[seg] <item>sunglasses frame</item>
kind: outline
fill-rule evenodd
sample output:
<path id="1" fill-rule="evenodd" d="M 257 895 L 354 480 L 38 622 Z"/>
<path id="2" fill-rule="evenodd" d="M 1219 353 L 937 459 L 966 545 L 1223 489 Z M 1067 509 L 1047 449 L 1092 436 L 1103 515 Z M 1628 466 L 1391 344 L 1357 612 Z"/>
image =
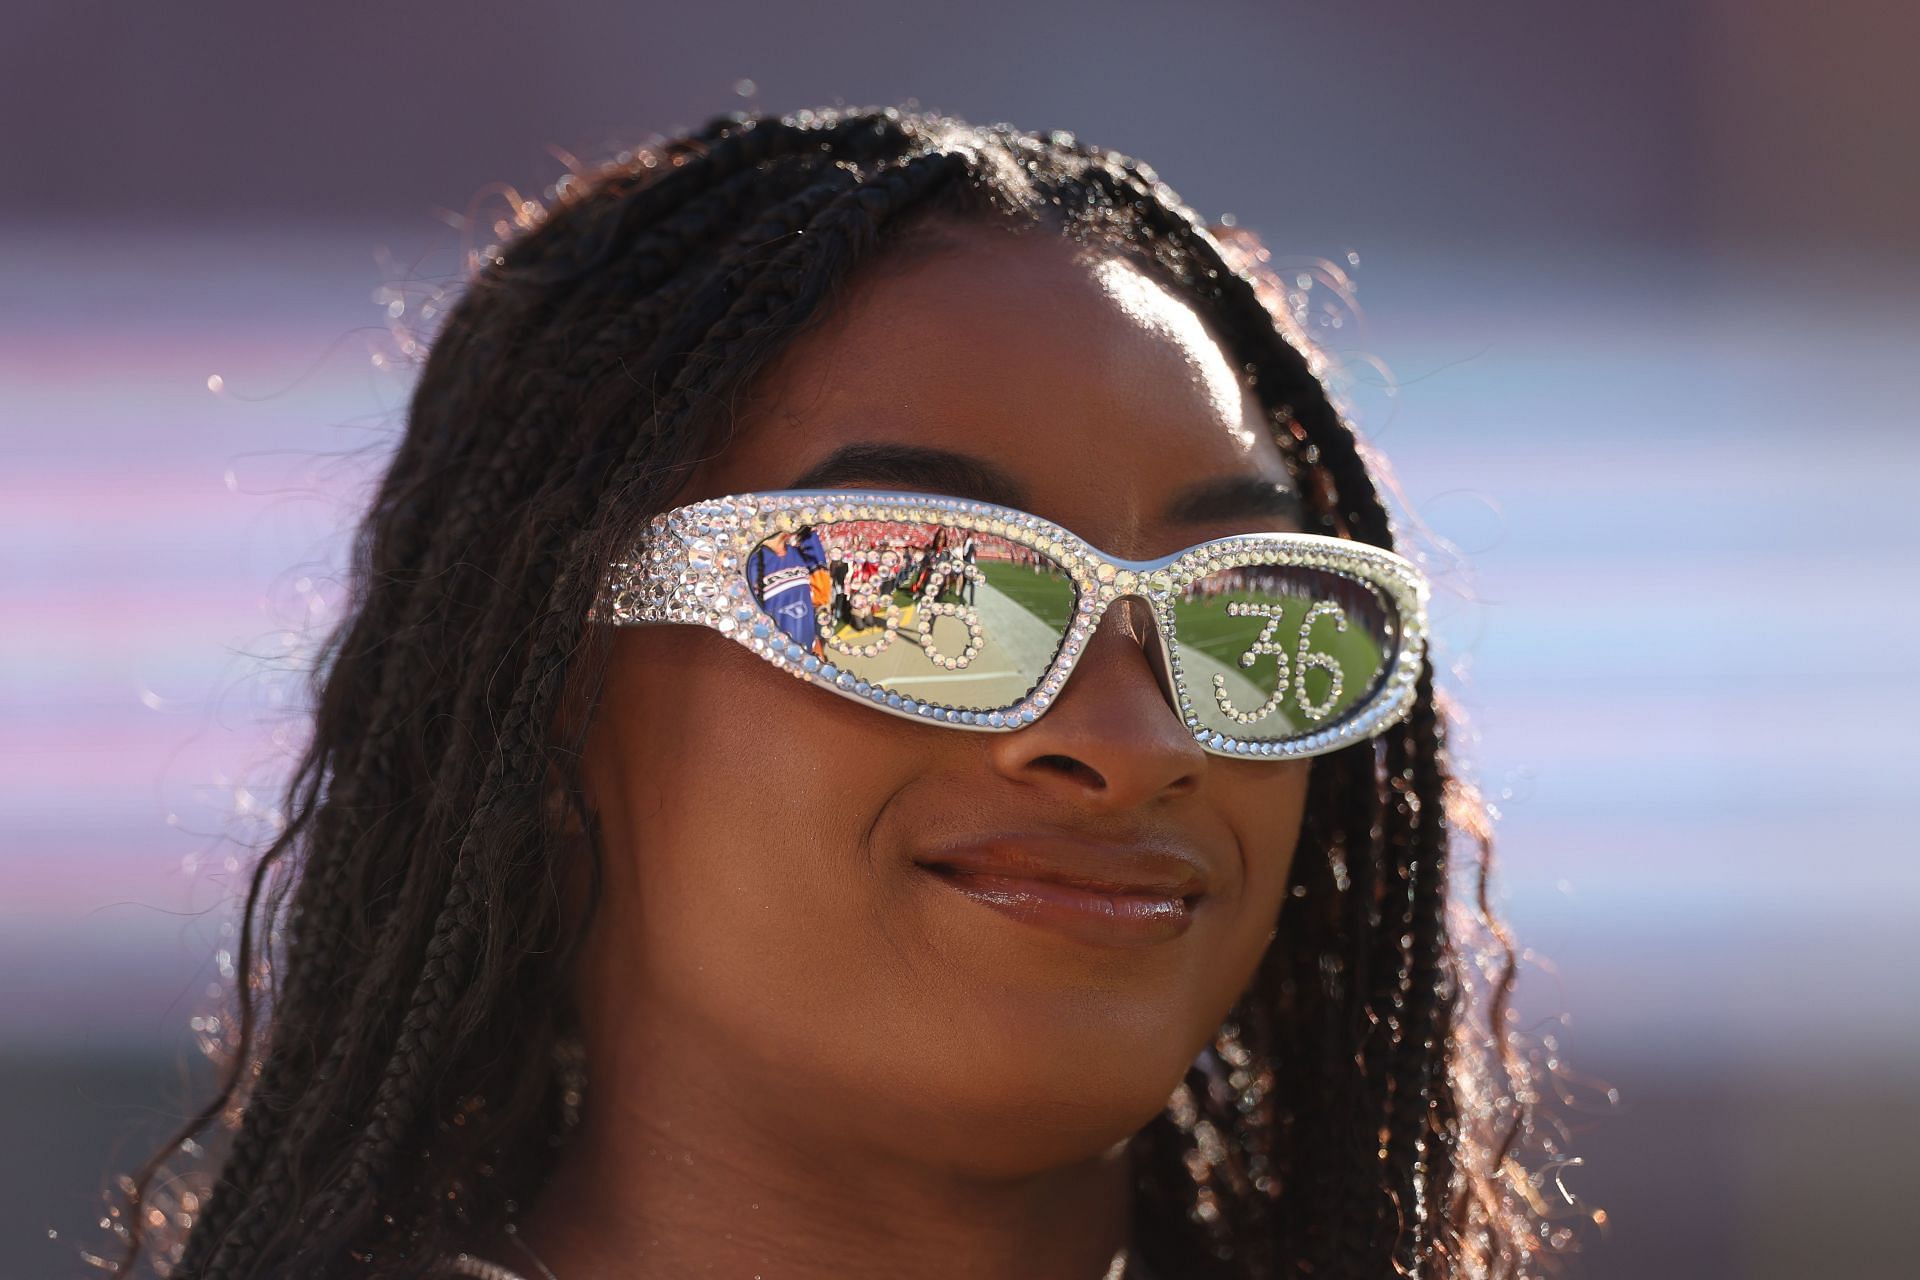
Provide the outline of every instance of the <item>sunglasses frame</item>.
<path id="1" fill-rule="evenodd" d="M 1027 512 L 991 503 L 917 491 L 794 489 L 740 493 L 699 501 L 653 516 L 628 555 L 612 564 L 588 619 L 611 626 L 675 623 L 709 626 L 802 680 L 892 714 L 944 727 L 1004 732 L 1030 725 L 1053 703 L 1110 605 L 1133 594 L 1147 601 L 1181 718 L 1200 744 L 1213 754 L 1242 758 L 1302 758 L 1324 754 L 1380 733 L 1403 718 L 1411 705 L 1426 649 L 1429 585 L 1423 572 L 1404 556 L 1367 544 L 1313 533 L 1263 532 L 1215 538 L 1146 562 L 1109 556 L 1066 528 Z M 1018 704 L 988 712 L 961 710 L 873 686 L 783 636 L 753 598 L 746 572 L 747 555 L 769 536 L 802 528 L 847 521 L 934 522 L 1002 537 L 1046 555 L 1069 574 L 1075 593 L 1074 618 L 1047 670 Z M 1243 740 L 1200 724 L 1182 672 L 1173 609 L 1179 587 L 1204 575 L 1249 563 L 1308 567 L 1351 577 L 1383 593 L 1398 612 L 1400 638 L 1391 668 L 1374 693 L 1328 726 L 1286 741 Z"/>

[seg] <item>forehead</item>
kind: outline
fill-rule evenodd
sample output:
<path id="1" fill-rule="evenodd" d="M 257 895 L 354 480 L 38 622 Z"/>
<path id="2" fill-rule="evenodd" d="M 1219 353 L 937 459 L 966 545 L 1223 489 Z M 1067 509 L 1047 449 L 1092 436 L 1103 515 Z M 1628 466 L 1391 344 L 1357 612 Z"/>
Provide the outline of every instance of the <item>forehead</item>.
<path id="1" fill-rule="evenodd" d="M 977 457 L 1010 478 L 1028 509 L 1073 529 L 1115 554 L 1144 557 L 1235 529 L 1299 527 L 1268 510 L 1252 521 L 1243 505 L 1219 508 L 1221 527 L 1209 531 L 1193 511 L 1176 523 L 1167 514 L 1195 486 L 1237 478 L 1247 486 L 1292 486 L 1258 399 L 1198 312 L 1131 261 L 1110 251 L 1083 248 L 1045 229 L 1017 235 L 995 226 L 942 228 L 931 250 L 888 255 L 855 276 L 833 314 L 803 334 L 765 370 L 737 406 L 731 436 L 687 484 L 688 497 L 792 486 L 821 464 L 870 444 L 915 446 Z M 836 464 L 827 483 L 927 489 L 886 474 L 862 476 Z"/>

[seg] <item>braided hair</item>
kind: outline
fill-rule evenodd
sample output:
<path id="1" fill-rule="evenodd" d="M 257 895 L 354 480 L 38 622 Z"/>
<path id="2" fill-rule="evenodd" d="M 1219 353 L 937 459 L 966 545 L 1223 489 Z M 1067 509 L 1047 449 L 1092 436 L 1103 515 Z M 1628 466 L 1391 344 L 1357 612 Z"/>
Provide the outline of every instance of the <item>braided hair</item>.
<path id="1" fill-rule="evenodd" d="M 557 894 L 557 860 L 581 858 L 597 888 L 597 851 L 578 778 L 579 736 L 605 649 L 583 620 L 609 554 L 714 450 L 727 402 L 881 252 L 912 253 L 914 228 L 936 218 L 985 220 L 1103 243 L 1151 268 L 1207 316 L 1263 403 L 1318 531 L 1390 548 L 1395 534 L 1364 450 L 1321 382 L 1322 358 L 1277 300 L 1258 245 L 1247 233 L 1206 227 L 1146 165 L 1073 138 L 888 109 L 728 115 L 563 182 L 514 239 L 485 255 L 435 339 L 410 402 L 406 428 L 355 541 L 352 602 L 320 655 L 311 740 L 290 781 L 287 825 L 253 869 L 239 947 L 238 1048 L 224 1086 L 180 1136 L 234 1126 L 188 1231 L 164 1243 L 141 1211 L 177 1141 L 128 1184 L 126 1269 L 145 1259 L 180 1280 L 326 1275 L 421 1276 L 470 1223 L 495 1221 L 538 1188 L 558 1142 L 553 1048 L 566 1033 L 568 960 L 593 904 Z M 1527 1125 L 1525 1071 L 1505 1033 L 1514 954 L 1485 901 L 1489 837 L 1483 807 L 1448 759 L 1449 711 L 1426 669 L 1408 718 L 1379 738 L 1315 759 L 1287 910 L 1252 984 L 1162 1113 L 1134 1138 L 1137 1248 L 1164 1273 L 1195 1278 L 1531 1275 L 1541 1252 L 1512 1144 Z M 1456 832 L 1477 847 L 1478 900 L 1452 902 L 1450 854 Z"/>

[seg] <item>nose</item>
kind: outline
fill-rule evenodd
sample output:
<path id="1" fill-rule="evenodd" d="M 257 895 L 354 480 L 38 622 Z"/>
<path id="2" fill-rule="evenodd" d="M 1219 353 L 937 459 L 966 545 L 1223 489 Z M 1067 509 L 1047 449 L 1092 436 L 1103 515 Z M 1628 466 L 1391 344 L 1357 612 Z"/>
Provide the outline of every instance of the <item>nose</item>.
<path id="1" fill-rule="evenodd" d="M 1168 795 L 1186 794 L 1196 788 L 1208 756 L 1175 713 L 1149 608 L 1138 596 L 1114 600 L 1052 704 L 1037 720 L 1015 732 L 992 736 L 990 749 L 995 767 L 1015 781 L 1051 788 L 1080 803 L 1120 811 Z"/>

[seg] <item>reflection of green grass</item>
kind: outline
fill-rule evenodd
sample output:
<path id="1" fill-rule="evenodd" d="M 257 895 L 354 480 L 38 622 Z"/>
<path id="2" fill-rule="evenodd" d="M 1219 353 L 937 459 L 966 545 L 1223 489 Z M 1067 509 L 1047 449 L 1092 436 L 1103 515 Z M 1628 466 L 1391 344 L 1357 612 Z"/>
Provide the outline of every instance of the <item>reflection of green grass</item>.
<path id="1" fill-rule="evenodd" d="M 1050 629 L 1064 633 L 1073 614 L 1074 596 L 1071 583 L 1010 562 L 979 560 L 977 565 L 986 583 L 1023 608 Z M 902 612 L 901 622 L 904 627 L 911 624 L 917 596 L 902 587 L 894 592 L 893 601 Z M 949 581 L 937 597 L 940 601 L 960 602 L 958 582 Z M 877 635 L 878 627 L 862 631 L 844 630 L 840 633 L 845 640 L 864 639 L 871 633 Z"/>
<path id="2" fill-rule="evenodd" d="M 981 560 L 977 564 L 986 582 L 1021 606 L 1051 629 L 1064 633 L 1072 615 L 1074 602 L 1071 583 L 1011 562 Z"/>
<path id="3" fill-rule="evenodd" d="M 1225 611 L 1232 600 L 1267 599 L 1246 593 L 1228 593 L 1205 601 L 1176 606 L 1176 621 L 1181 641 L 1246 676 L 1262 692 L 1274 689 L 1279 661 L 1274 654 L 1259 654 L 1250 668 L 1239 668 L 1240 657 L 1258 638 L 1268 619 L 1257 616 L 1231 616 Z M 1384 658 L 1381 649 L 1352 616 L 1344 633 L 1337 631 L 1334 620 L 1323 616 L 1312 629 L 1310 651 L 1332 655 L 1341 668 L 1343 687 L 1341 702 L 1327 719 L 1339 714 L 1371 688 Z M 1313 601 L 1289 596 L 1283 600 L 1282 618 L 1271 638 L 1287 654 L 1290 672 L 1298 652 L 1300 625 Z M 1306 673 L 1306 696 L 1315 705 L 1324 701 L 1331 687 L 1332 673 L 1315 666 Z M 1311 728 L 1326 721 L 1309 721 L 1301 711 L 1292 687 L 1277 709 L 1295 729 Z M 1193 689 L 1196 701 L 1212 706 L 1211 684 Z"/>

